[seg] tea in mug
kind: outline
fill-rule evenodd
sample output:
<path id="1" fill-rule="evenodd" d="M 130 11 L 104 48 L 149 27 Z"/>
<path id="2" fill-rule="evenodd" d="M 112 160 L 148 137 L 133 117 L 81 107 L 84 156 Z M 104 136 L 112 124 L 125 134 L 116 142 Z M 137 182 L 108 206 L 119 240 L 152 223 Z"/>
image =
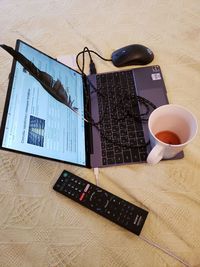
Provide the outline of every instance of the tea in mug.
<path id="1" fill-rule="evenodd" d="M 162 131 L 160 132 L 159 132 L 155 134 L 156 138 L 157 138 L 161 141 L 165 143 L 173 145 L 177 145 L 181 144 L 180 137 L 179 139 L 178 135 L 173 132 L 169 131 Z"/>

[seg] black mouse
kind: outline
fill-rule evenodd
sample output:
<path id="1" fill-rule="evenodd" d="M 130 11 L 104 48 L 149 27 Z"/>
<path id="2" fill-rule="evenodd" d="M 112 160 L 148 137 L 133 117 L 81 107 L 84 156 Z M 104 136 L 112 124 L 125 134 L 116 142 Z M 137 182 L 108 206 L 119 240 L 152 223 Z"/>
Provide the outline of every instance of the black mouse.
<path id="1" fill-rule="evenodd" d="M 133 44 L 121 48 L 113 52 L 111 57 L 113 64 L 117 67 L 121 67 L 133 65 L 145 65 L 149 63 L 154 59 L 154 55 L 152 51 L 148 48 L 142 45 L 138 44 Z"/>

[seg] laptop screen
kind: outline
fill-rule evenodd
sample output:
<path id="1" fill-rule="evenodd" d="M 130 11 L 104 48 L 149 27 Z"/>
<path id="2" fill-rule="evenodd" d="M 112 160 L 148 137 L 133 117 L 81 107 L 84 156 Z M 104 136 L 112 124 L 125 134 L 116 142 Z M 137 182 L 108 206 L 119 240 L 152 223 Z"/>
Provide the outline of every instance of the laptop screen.
<path id="1" fill-rule="evenodd" d="M 64 88 L 70 101 L 71 108 L 53 98 L 42 86 L 39 82 L 24 69 L 20 63 L 16 62 L 15 67 L 12 68 L 11 79 L 9 86 L 9 101 L 7 101 L 6 114 L 4 114 L 4 126 L 1 143 L 2 148 L 9 149 L 35 155 L 85 166 L 86 165 L 85 142 L 85 124 L 83 119 L 84 113 L 84 97 L 82 77 L 79 73 L 64 65 L 21 41 L 17 40 L 17 50 L 28 59 L 33 62 L 36 67 L 42 71 L 48 73 L 52 77 L 55 82 L 59 80 Z"/>

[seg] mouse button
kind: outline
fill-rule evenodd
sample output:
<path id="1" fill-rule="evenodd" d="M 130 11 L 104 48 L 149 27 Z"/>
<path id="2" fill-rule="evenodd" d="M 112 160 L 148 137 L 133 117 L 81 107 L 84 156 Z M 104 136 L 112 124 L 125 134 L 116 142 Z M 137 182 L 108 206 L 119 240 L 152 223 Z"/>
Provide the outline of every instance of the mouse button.
<path id="1" fill-rule="evenodd" d="M 120 57 L 124 55 L 126 51 L 121 49 L 117 50 L 112 53 L 112 58 L 118 59 Z"/>
<path id="2" fill-rule="evenodd" d="M 128 46 L 126 46 L 118 49 L 114 51 L 113 51 L 112 55 L 121 56 L 125 55 L 126 54 L 131 52 L 132 48 L 132 46 L 130 45 Z"/>
<path id="3" fill-rule="evenodd" d="M 118 67 L 119 65 L 120 67 L 122 63 L 123 65 L 124 60 L 122 56 L 121 57 L 120 53 L 114 53 L 116 54 L 112 54 L 111 59 L 113 64 Z"/>

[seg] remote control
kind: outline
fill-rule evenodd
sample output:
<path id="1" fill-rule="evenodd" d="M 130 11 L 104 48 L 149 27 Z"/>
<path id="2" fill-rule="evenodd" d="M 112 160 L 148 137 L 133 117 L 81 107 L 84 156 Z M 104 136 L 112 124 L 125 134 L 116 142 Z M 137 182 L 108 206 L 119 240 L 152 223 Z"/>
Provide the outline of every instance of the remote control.
<path id="1" fill-rule="evenodd" d="M 142 229 L 148 213 L 147 211 L 141 208 L 136 206 L 125 200 L 85 180 L 65 170 L 64 170 L 52 189 L 66 196 L 84 206 L 90 209 L 100 215 L 123 227 L 137 235 L 139 235 Z"/>

